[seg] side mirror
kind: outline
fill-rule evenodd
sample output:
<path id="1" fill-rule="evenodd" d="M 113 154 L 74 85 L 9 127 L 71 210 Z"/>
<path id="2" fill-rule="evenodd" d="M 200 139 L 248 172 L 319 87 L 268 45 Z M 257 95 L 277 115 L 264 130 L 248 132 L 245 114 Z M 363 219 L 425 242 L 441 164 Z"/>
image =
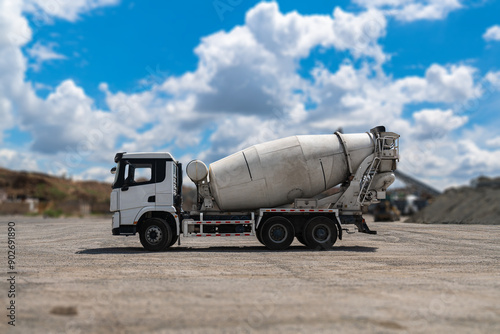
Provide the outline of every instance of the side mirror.
<path id="1" fill-rule="evenodd" d="M 114 168 L 111 168 L 110 173 L 114 175 L 116 172 L 117 168 L 116 167 L 112 167 Z"/>

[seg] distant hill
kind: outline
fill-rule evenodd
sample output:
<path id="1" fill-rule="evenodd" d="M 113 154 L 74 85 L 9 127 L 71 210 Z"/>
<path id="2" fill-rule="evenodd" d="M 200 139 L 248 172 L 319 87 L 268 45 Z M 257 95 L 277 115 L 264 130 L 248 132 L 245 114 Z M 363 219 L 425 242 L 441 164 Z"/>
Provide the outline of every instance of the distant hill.
<path id="1" fill-rule="evenodd" d="M 16 171 L 0 168 L 0 213 L 21 213 L 23 212 L 8 212 L 17 207 L 22 208 L 21 204 L 16 206 L 14 203 L 21 203 L 29 201 L 33 201 L 37 202 L 37 208 L 31 212 L 52 215 L 69 215 L 95 213 L 109 213 L 109 196 L 111 189 L 111 185 L 107 183 L 95 181 L 77 181 L 61 177 L 58 177 L 36 172 Z"/>
<path id="2" fill-rule="evenodd" d="M 109 200 L 111 189 L 111 184 L 97 181 L 77 181 L 62 177 L 58 177 L 36 172 L 16 171 L 0 168 L 0 214 L 43 214 L 48 216 L 102 214 L 109 214 Z M 196 189 L 188 187 L 183 187 L 184 196 L 184 209 L 190 210 L 196 198 Z"/>

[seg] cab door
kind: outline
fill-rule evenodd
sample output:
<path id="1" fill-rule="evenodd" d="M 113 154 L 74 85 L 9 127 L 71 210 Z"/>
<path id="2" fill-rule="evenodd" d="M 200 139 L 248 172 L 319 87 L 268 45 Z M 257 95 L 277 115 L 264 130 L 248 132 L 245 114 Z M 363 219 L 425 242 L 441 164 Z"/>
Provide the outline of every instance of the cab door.
<path id="1" fill-rule="evenodd" d="M 133 224 L 136 217 L 142 208 L 149 206 L 155 206 L 156 184 L 155 169 L 155 161 L 147 160 L 131 159 L 122 161 L 123 167 L 123 183 L 119 191 L 119 208 L 121 216 L 121 224 L 128 225 Z"/>

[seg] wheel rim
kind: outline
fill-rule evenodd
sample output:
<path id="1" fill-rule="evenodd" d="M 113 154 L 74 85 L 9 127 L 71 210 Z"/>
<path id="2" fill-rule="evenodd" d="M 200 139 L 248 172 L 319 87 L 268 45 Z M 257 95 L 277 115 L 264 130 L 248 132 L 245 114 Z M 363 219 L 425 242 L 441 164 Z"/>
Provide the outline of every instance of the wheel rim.
<path id="1" fill-rule="evenodd" d="M 159 243 L 162 239 L 163 237 L 163 233 L 159 227 L 157 226 L 151 226 L 149 227 L 148 227 L 145 234 L 146 240 L 147 240 L 149 244 L 155 245 Z"/>
<path id="2" fill-rule="evenodd" d="M 326 241 L 330 238 L 331 232 L 328 226 L 323 224 L 314 227 L 312 234 L 314 241 L 321 243 Z"/>
<path id="3" fill-rule="evenodd" d="M 288 233 L 288 231 L 284 225 L 280 224 L 275 224 L 270 228 L 269 233 L 269 237 L 272 241 L 276 243 L 280 243 L 287 239 Z"/>

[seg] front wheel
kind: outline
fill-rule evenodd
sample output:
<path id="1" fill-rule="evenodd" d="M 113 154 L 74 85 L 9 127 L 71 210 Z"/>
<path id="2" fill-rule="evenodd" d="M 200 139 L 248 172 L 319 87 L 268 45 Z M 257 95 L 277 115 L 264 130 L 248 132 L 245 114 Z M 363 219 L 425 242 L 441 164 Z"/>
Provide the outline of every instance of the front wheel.
<path id="1" fill-rule="evenodd" d="M 177 241 L 179 237 L 176 233 L 175 235 L 172 231 L 172 237 L 170 242 L 167 248 L 175 244 Z"/>
<path id="2" fill-rule="evenodd" d="M 268 249 L 275 250 L 283 250 L 289 247 L 292 242 L 294 238 L 294 230 L 293 226 L 289 220 L 283 217 L 272 217 L 267 220 L 263 225 L 260 232 L 260 238 L 264 244 Z"/>
<path id="3" fill-rule="evenodd" d="M 172 231 L 169 225 L 163 220 L 159 218 L 151 218 L 146 220 L 139 233 L 140 241 L 144 248 L 149 251 L 159 251 L 163 250 L 169 246 L 171 242 L 172 238 Z"/>
<path id="4" fill-rule="evenodd" d="M 337 233 L 338 233 L 336 224 L 330 219 L 326 217 L 321 216 L 315 217 L 309 220 L 305 228 L 303 236 L 308 247 L 312 249 L 316 249 L 320 250 L 331 249 L 337 239 Z"/>

